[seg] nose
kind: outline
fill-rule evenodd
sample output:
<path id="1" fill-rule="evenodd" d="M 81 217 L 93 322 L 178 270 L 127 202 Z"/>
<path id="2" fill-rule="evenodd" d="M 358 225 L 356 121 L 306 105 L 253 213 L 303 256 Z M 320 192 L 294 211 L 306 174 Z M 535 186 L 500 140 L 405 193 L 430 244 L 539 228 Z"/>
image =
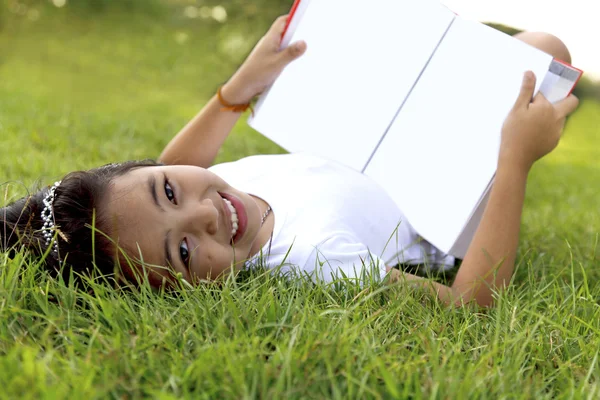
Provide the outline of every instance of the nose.
<path id="1" fill-rule="evenodd" d="M 195 202 L 191 205 L 187 216 L 183 217 L 187 219 L 188 230 L 189 229 L 193 232 L 201 232 L 213 235 L 218 232 L 219 224 L 219 211 L 211 199 L 206 198 L 199 202 Z"/>

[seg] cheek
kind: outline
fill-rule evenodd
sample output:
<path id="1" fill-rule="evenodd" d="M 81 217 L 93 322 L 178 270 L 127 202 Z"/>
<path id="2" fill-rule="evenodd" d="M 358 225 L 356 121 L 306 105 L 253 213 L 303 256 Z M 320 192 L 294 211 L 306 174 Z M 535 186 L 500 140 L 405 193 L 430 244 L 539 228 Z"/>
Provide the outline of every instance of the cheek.
<path id="1" fill-rule="evenodd" d="M 234 261 L 237 258 L 231 248 L 219 248 L 208 251 L 202 256 L 201 263 L 200 274 L 202 279 L 215 279 L 224 272 L 227 272 Z"/>
<path id="2" fill-rule="evenodd" d="M 139 282 L 143 282 L 147 279 L 149 284 L 154 288 L 158 288 L 166 284 L 168 286 L 172 285 L 175 279 L 171 272 L 165 268 L 161 267 L 147 266 L 142 266 L 139 262 L 133 261 L 132 257 L 127 258 L 123 256 L 119 256 L 119 264 L 124 278 L 127 281 L 137 285 Z"/>
<path id="3" fill-rule="evenodd" d="M 237 268 L 238 267 L 248 261 L 249 257 L 249 250 L 245 248 L 236 248 L 234 254 L 232 251 L 232 256 L 231 263 L 235 263 Z"/>

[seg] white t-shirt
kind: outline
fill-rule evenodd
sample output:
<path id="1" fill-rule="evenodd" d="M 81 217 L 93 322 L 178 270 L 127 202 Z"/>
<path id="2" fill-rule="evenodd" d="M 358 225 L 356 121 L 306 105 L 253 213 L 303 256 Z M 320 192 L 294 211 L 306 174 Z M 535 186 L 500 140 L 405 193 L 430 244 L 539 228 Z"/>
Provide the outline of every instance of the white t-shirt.
<path id="1" fill-rule="evenodd" d="M 375 272 L 376 279 L 384 278 L 387 266 L 392 266 L 402 263 L 426 263 L 430 265 L 453 265 L 454 258 L 443 253 L 417 235 L 395 203 L 380 186 L 366 176 L 338 163 L 305 154 L 251 156 L 234 162 L 215 165 L 209 169 L 237 189 L 261 198 L 270 205 L 275 219 L 272 240 L 262 250 L 264 264 L 270 268 L 281 268 L 282 272 L 294 271 L 327 281 L 344 276 L 360 279 L 364 272 Z"/>

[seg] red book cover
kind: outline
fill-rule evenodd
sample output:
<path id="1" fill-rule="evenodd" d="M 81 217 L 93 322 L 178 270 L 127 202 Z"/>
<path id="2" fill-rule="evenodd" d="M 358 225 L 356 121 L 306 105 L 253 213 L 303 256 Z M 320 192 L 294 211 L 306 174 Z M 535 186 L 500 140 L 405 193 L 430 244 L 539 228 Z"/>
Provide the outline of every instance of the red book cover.
<path id="1" fill-rule="evenodd" d="M 301 1 L 302 0 L 295 0 L 293 4 L 289 13 L 285 28 L 284 29 L 281 36 L 281 41 L 285 35 L 296 12 Z"/>
<path id="2" fill-rule="evenodd" d="M 584 71 L 576 67 L 575 67 L 568 63 L 559 59 L 554 58 L 554 60 L 572 70 L 573 70 L 577 71 L 579 75 L 578 76 L 574 82 L 572 87 L 571 90 L 568 95 L 571 95 L 576 86 L 583 75 Z"/>

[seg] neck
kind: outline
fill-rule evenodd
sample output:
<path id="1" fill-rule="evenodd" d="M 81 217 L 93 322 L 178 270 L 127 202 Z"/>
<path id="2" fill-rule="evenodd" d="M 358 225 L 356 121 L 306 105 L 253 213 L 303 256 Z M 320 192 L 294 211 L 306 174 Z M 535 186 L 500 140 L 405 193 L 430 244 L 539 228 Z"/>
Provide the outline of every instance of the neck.
<path id="1" fill-rule="evenodd" d="M 251 248 L 249 256 L 251 257 L 257 254 L 271 239 L 274 228 L 275 215 L 272 209 L 265 219 L 259 231 L 256 239 L 254 243 Z M 252 197 L 259 208 L 261 217 L 262 217 L 270 205 L 262 199 L 253 195 Z"/>

